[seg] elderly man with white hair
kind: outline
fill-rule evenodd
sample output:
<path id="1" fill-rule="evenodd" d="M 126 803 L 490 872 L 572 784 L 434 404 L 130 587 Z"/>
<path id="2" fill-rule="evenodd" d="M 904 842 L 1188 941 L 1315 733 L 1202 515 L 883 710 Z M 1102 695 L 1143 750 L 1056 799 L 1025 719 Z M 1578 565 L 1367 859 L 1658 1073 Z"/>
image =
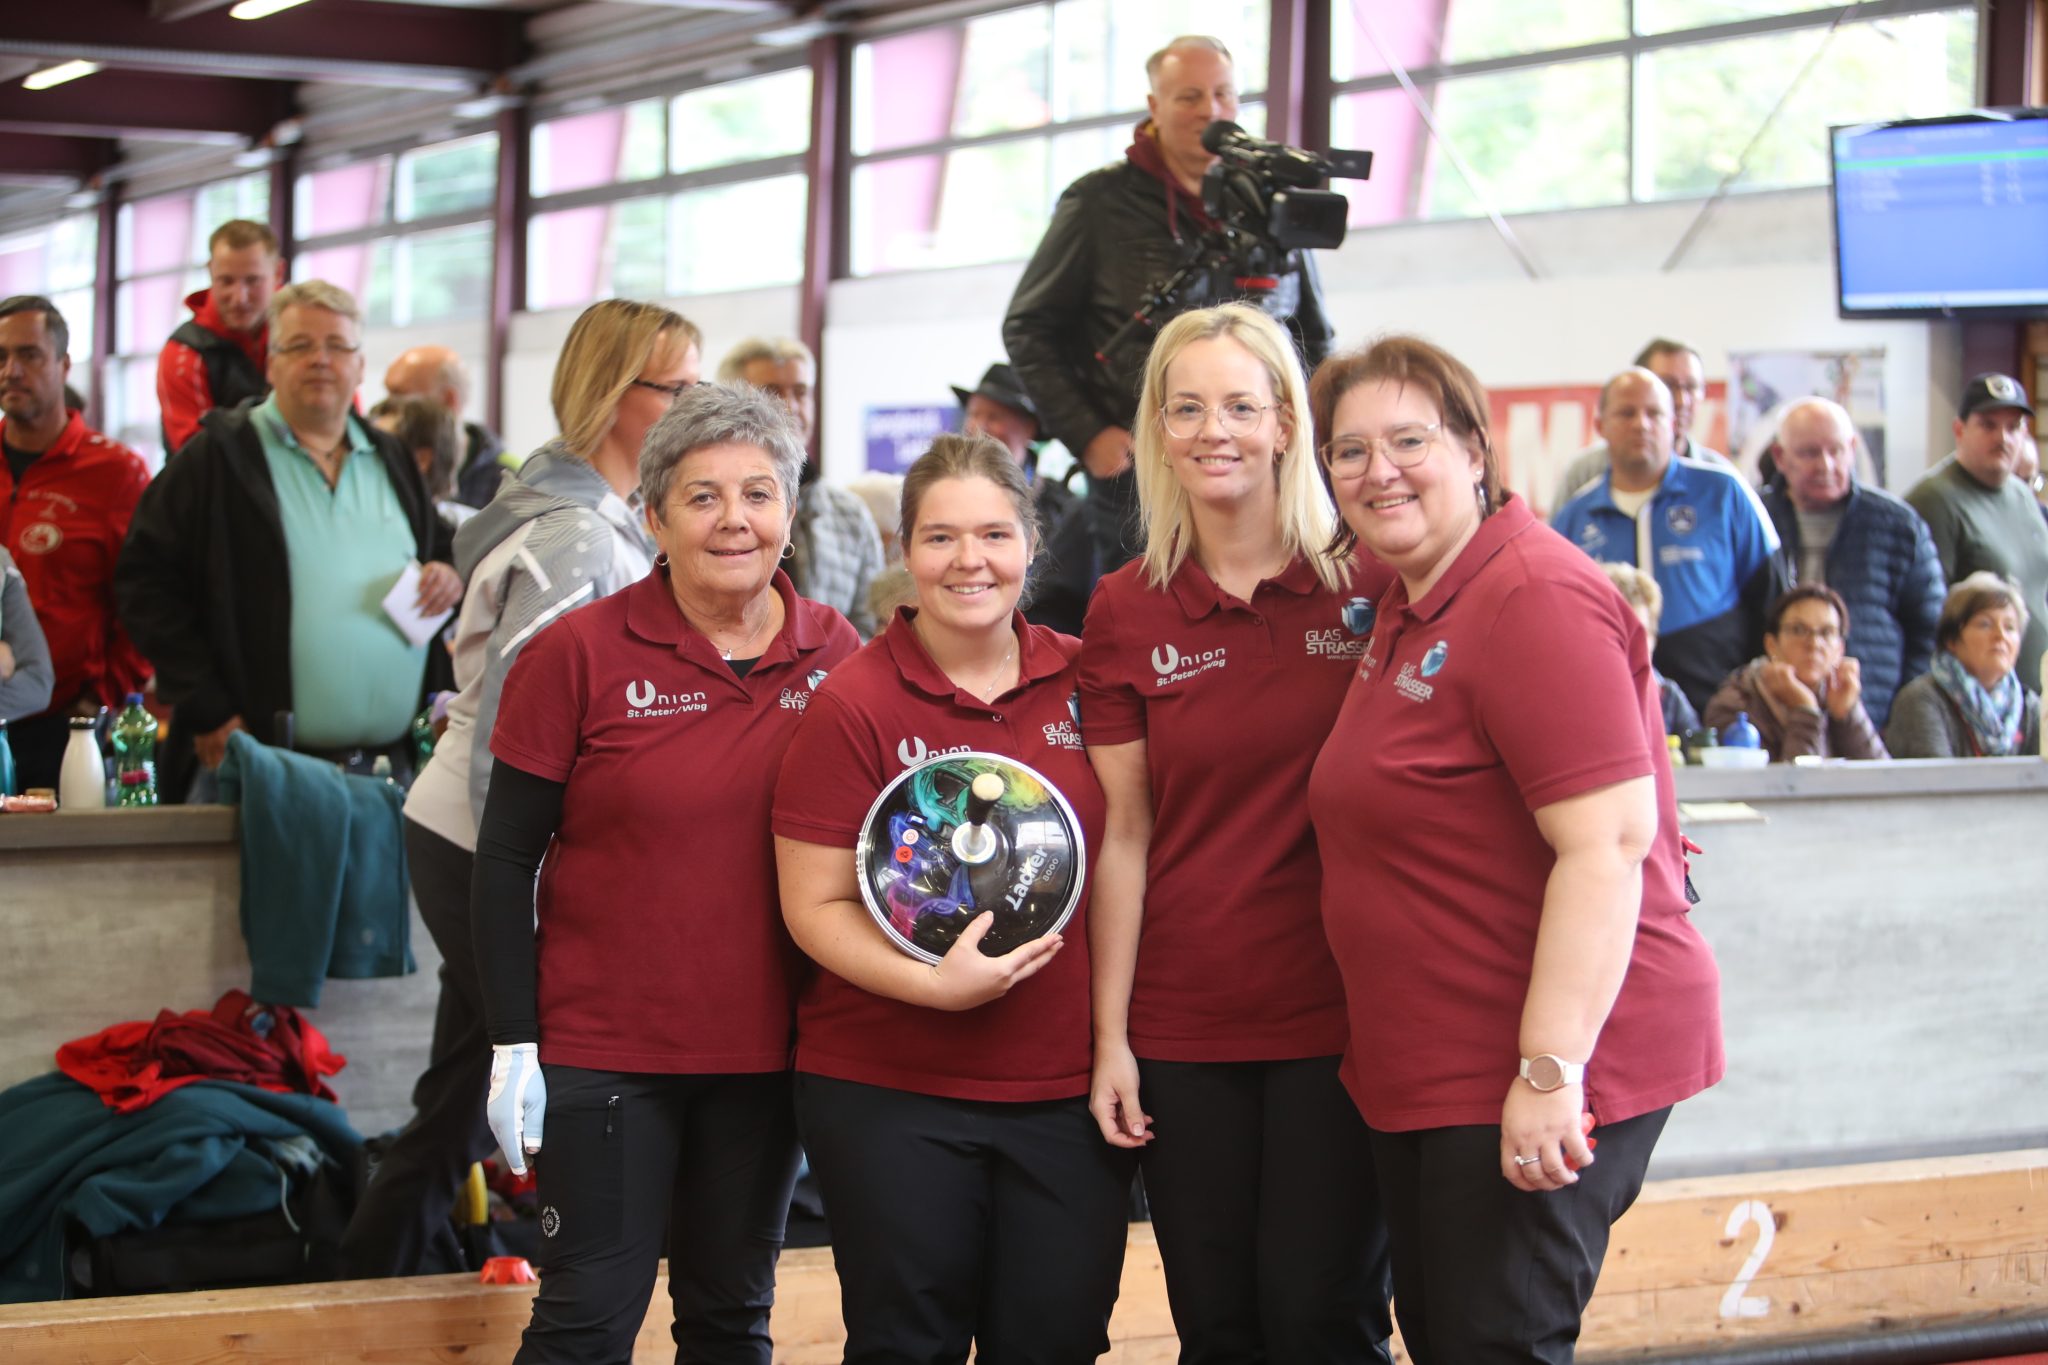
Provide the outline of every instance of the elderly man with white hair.
<path id="1" fill-rule="evenodd" d="M 1849 608 L 1846 653 L 1860 663 L 1863 703 L 1874 725 L 1882 730 L 1898 689 L 1929 668 L 1945 589 L 1942 568 L 1927 527 L 1915 511 L 1890 493 L 1863 483 L 1856 475 L 1859 440 L 1852 420 L 1841 406 L 1821 397 L 1793 403 L 1783 414 L 1772 450 L 1777 473 L 1761 495 L 1784 546 L 1785 562 L 1796 584 L 1821 584 L 1839 593 Z"/>
<path id="2" fill-rule="evenodd" d="M 458 417 L 465 444 L 455 478 L 455 502 L 479 510 L 492 500 L 507 470 L 516 467 L 518 461 L 507 461 L 501 439 L 480 424 L 463 418 L 472 390 L 469 370 L 458 353 L 445 345 L 423 345 L 406 349 L 388 368 L 383 379 L 388 396 L 431 398 Z"/>

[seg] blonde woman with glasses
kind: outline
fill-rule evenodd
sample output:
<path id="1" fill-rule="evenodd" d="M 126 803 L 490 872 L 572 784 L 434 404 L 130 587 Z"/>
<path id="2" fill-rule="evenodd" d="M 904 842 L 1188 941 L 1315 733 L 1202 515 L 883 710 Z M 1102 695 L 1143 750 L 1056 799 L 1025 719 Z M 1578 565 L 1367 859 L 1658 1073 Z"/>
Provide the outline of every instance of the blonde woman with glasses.
<path id="1" fill-rule="evenodd" d="M 1305 798 L 1308 771 L 1358 663 L 1371 603 L 1391 577 L 1379 564 L 1327 553 L 1336 517 L 1315 467 L 1304 375 L 1287 333 L 1258 309 L 1232 304 L 1184 314 L 1163 329 L 1146 367 L 1134 445 L 1145 552 L 1098 584 L 1085 622 L 1081 713 L 1085 740 L 1109 804 L 1091 930 L 1095 1043 L 1090 1107 L 1108 1143 L 1139 1151 L 1183 1361 L 1352 1362 L 1389 1359 L 1385 1244 L 1366 1133 L 1336 1074 L 1346 1032 L 1342 987 L 1320 923 L 1321 876 Z"/>

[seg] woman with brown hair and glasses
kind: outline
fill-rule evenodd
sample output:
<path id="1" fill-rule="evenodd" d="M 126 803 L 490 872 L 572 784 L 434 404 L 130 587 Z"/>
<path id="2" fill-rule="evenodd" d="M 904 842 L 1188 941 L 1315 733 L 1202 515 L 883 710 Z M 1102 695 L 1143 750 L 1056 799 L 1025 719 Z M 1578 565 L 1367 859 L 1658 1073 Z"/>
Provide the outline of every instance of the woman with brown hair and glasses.
<path id="1" fill-rule="evenodd" d="M 1359 545 L 1396 573 L 1307 790 L 1323 864 L 1323 919 L 1344 981 L 1350 1033 L 1341 1075 L 1367 1123 L 1392 1253 L 1395 1304 L 1406 1348 L 1418 1362 L 1569 1362 L 1613 1223 L 1634 1200 L 1670 1107 L 1723 1074 L 1716 965 L 1690 920 L 1672 777 L 1643 626 L 1591 558 L 1534 519 L 1522 499 L 1502 491 L 1484 392 L 1467 366 L 1424 340 L 1396 335 L 1323 363 L 1312 381 L 1311 403 L 1336 506 L 1346 525 L 1333 549 Z"/>

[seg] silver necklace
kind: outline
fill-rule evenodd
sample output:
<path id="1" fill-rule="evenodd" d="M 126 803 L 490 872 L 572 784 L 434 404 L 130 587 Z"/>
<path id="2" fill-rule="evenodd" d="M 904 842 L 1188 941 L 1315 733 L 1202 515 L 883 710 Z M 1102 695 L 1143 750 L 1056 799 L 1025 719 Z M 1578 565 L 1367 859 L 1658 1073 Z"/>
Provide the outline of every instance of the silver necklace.
<path id="1" fill-rule="evenodd" d="M 968 688 L 976 695 L 986 702 L 1002 679 L 1014 653 L 1016 644 L 1014 633 L 1005 653 L 987 684 L 981 689 Z"/>

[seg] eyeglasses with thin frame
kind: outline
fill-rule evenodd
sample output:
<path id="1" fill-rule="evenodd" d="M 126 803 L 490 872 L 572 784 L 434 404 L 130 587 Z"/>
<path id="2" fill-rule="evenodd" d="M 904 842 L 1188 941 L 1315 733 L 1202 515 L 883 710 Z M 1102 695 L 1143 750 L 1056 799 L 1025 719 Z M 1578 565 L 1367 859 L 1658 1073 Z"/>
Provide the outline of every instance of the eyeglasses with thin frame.
<path id="1" fill-rule="evenodd" d="M 271 352 L 294 361 L 308 357 L 316 351 L 323 352 L 331 360 L 344 360 L 359 353 L 361 349 L 360 345 L 337 338 L 330 337 L 323 340 L 300 339 L 270 348 Z"/>
<path id="2" fill-rule="evenodd" d="M 1406 470 L 1419 465 L 1427 456 L 1441 429 L 1441 423 L 1404 425 L 1394 428 L 1378 439 L 1355 436 L 1340 437 L 1324 445 L 1318 453 L 1324 464 L 1336 479 L 1354 479 L 1363 476 L 1370 467 L 1374 452 L 1381 454 L 1397 469 Z"/>
<path id="3" fill-rule="evenodd" d="M 672 401 L 693 386 L 692 381 L 683 380 L 665 383 L 636 377 L 630 381 L 631 385 L 651 390 L 664 395 Z"/>
<path id="4" fill-rule="evenodd" d="M 1790 639 L 1804 642 L 1809 640 L 1824 644 L 1839 643 L 1844 637 L 1844 633 L 1840 627 L 1833 625 L 1814 627 L 1801 623 L 1791 623 L 1784 625 L 1780 633 Z"/>
<path id="5" fill-rule="evenodd" d="M 1162 406 L 1160 412 L 1162 426 L 1168 434 L 1178 439 L 1192 439 L 1201 435 L 1212 410 L 1225 434 L 1240 437 L 1249 436 L 1258 430 L 1267 411 L 1278 409 L 1278 404 L 1256 404 L 1247 399 L 1227 400 L 1214 408 L 1192 399 L 1176 399 Z"/>

